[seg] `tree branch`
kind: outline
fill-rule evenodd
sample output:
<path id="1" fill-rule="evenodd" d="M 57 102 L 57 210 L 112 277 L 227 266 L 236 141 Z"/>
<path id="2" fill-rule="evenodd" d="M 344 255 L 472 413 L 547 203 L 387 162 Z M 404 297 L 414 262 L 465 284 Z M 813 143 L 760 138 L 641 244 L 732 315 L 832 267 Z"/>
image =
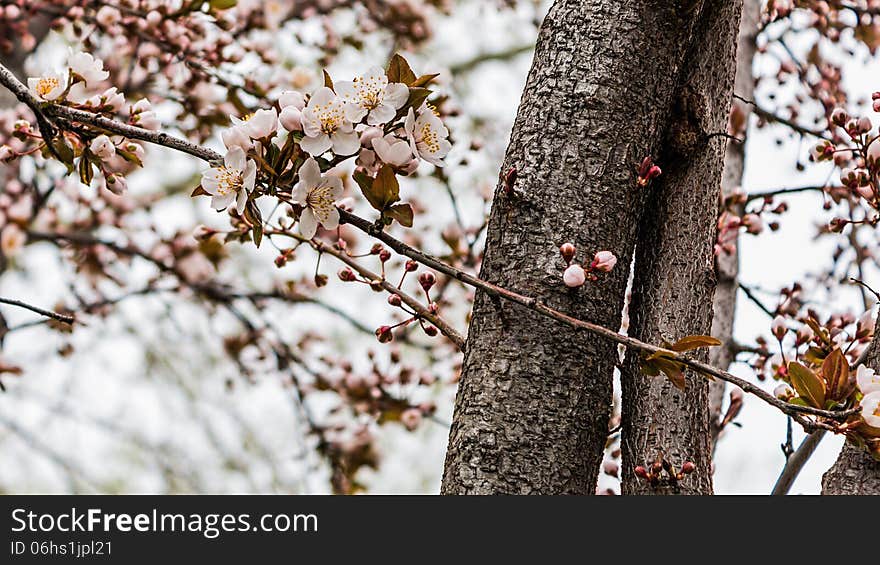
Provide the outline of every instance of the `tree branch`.
<path id="1" fill-rule="evenodd" d="M 57 321 L 71 325 L 75 322 L 75 318 L 72 316 L 51 311 L 17 300 L 0 297 L 0 303 L 16 306 L 29 310 L 45 317 L 53 319 Z"/>
<path id="2" fill-rule="evenodd" d="M 730 373 L 664 348 L 649 344 L 590 322 L 579 320 L 545 305 L 535 298 L 522 295 L 480 279 L 413 248 L 391 236 L 375 224 L 350 212 L 340 209 L 340 220 L 383 242 L 398 253 L 480 290 L 523 306 L 544 316 L 579 330 L 583 330 L 638 351 L 648 354 L 662 352 L 665 357 L 701 373 L 739 386 L 742 390 L 758 397 L 791 417 L 808 432 L 820 429 L 834 430 L 833 426 L 822 422 L 809 420 L 803 416 L 808 415 L 842 422 L 855 413 L 854 409 L 838 411 L 824 410 L 807 406 L 797 406 L 780 400 L 761 388 Z M 37 103 L 35 111 L 43 110 L 55 117 L 92 125 L 113 133 L 182 151 L 208 162 L 216 162 L 222 160 L 219 153 L 165 133 L 156 132 L 117 122 L 101 116 L 55 104 L 41 106 Z M 23 103 L 33 103 L 35 99 L 13 75 L 0 64 L 0 82 L 9 88 Z"/>

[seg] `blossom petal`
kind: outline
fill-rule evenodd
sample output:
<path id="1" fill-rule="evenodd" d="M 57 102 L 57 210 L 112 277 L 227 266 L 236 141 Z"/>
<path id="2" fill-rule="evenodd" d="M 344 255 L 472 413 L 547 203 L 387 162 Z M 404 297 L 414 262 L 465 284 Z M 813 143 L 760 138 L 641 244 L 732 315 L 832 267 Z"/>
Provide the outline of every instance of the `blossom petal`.
<path id="1" fill-rule="evenodd" d="M 396 109 L 389 104 L 383 103 L 372 110 L 369 115 L 367 122 L 370 125 L 377 125 L 390 122 L 396 114 Z"/>
<path id="2" fill-rule="evenodd" d="M 384 103 L 391 105 L 397 111 L 405 105 L 409 98 L 409 87 L 401 83 L 392 83 L 387 86 L 385 93 Z"/>
<path id="3" fill-rule="evenodd" d="M 317 230 L 317 220 L 311 209 L 307 208 L 302 211 L 299 221 L 299 229 L 302 236 L 308 239 L 313 238 Z"/>
<path id="4" fill-rule="evenodd" d="M 314 137 L 308 135 L 301 140 L 300 145 L 303 150 L 313 156 L 320 156 L 333 146 L 330 136 L 326 134 L 321 134 Z"/>
<path id="5" fill-rule="evenodd" d="M 358 152 L 360 148 L 360 143 L 359 136 L 354 132 L 345 133 L 337 132 L 331 136 L 334 153 L 341 156 L 347 156 Z"/>

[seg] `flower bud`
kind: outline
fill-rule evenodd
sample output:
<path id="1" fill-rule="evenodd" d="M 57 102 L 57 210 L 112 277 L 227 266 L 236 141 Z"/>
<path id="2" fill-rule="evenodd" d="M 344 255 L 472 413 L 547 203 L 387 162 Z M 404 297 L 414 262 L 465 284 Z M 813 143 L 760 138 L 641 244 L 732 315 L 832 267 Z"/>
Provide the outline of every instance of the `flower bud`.
<path id="1" fill-rule="evenodd" d="M 379 258 L 382 263 L 386 262 L 391 258 L 391 254 L 387 249 L 383 249 L 379 254 Z"/>
<path id="2" fill-rule="evenodd" d="M 126 191 L 127 187 L 127 183 L 125 178 L 120 175 L 115 174 L 111 174 L 106 177 L 106 185 L 108 189 L 112 192 L 117 195 L 122 195 Z"/>
<path id="3" fill-rule="evenodd" d="M 644 479 L 648 479 L 649 475 L 645 467 L 643 466 L 636 466 L 633 471 L 635 475 L 639 477 Z"/>
<path id="4" fill-rule="evenodd" d="M 421 286 L 426 293 L 432 288 L 436 281 L 434 274 L 430 272 L 425 272 L 420 274 L 418 279 Z"/>
<path id="5" fill-rule="evenodd" d="M 392 330 L 390 326 L 384 325 L 377 328 L 375 333 L 379 342 L 382 343 L 387 343 L 392 341 L 393 337 Z"/>
<path id="6" fill-rule="evenodd" d="M 413 260 L 408 260 L 405 264 L 405 271 L 408 272 L 413 272 L 417 270 L 418 266 L 417 262 Z"/>
<path id="7" fill-rule="evenodd" d="M 426 335 L 433 337 L 437 335 L 438 331 L 436 327 L 429 325 L 427 325 L 423 327 L 423 329 Z"/>
<path id="8" fill-rule="evenodd" d="M 339 270 L 337 273 L 338 278 L 342 281 L 347 282 L 351 282 L 356 280 L 355 274 L 351 269 L 346 267 Z"/>
<path id="9" fill-rule="evenodd" d="M 839 107 L 834 109 L 831 115 L 831 120 L 834 125 L 840 126 L 844 126 L 849 118 L 849 116 L 845 109 Z"/>
<path id="10" fill-rule="evenodd" d="M 576 252 L 576 249 L 574 245 L 570 243 L 565 243 L 560 246 L 560 252 L 562 256 L 566 263 L 570 263 L 574 257 Z"/>
<path id="11" fill-rule="evenodd" d="M 576 288 L 582 286 L 585 282 L 586 278 L 586 274 L 584 270 L 580 265 L 573 263 L 563 272 L 563 283 L 570 288 Z"/>
<path id="12" fill-rule="evenodd" d="M 696 468 L 694 463 L 690 461 L 686 461 L 682 466 L 681 471 L 681 473 L 685 475 L 693 473 L 695 469 Z"/>
<path id="13" fill-rule="evenodd" d="M 771 325 L 771 332 L 778 340 L 782 340 L 787 332 L 787 328 L 785 320 L 782 316 L 776 316 L 773 321 Z"/>
<path id="14" fill-rule="evenodd" d="M 401 297 L 399 295 L 395 294 L 390 294 L 387 300 L 388 304 L 395 307 L 399 307 L 401 305 L 402 301 Z"/>
<path id="15" fill-rule="evenodd" d="M 610 272 L 616 264 L 617 260 L 616 256 L 611 251 L 598 251 L 595 255 L 590 268 L 603 272 Z"/>
<path id="16" fill-rule="evenodd" d="M 774 388 L 773 395 L 778 399 L 787 402 L 795 396 L 794 390 L 787 384 L 783 383 Z"/>

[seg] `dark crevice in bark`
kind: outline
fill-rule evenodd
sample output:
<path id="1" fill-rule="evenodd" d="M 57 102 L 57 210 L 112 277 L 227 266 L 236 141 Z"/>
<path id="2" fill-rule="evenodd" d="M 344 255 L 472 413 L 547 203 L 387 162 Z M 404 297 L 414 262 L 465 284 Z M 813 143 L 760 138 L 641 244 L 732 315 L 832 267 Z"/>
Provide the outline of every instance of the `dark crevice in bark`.
<path id="1" fill-rule="evenodd" d="M 688 54 L 659 159 L 665 173 L 650 187 L 650 200 L 640 224 L 632 299 L 630 335 L 650 343 L 672 342 L 689 335 L 704 335 L 710 333 L 715 279 L 713 255 L 723 161 L 726 139 L 715 134 L 726 130 L 734 78 L 737 33 L 742 1 L 710 3 L 703 14 L 692 49 Z M 623 404 L 623 494 L 712 494 L 708 406 L 708 380 L 689 372 L 684 392 L 676 388 L 666 378 L 642 376 L 637 356 L 628 356 L 622 378 Z M 696 465 L 694 472 L 682 481 L 668 478 L 655 486 L 635 476 L 632 470 L 638 465 L 648 466 L 659 457 L 678 469 L 688 460 Z M 694 355 L 707 361 L 708 351 L 702 350 Z"/>
<path id="2" fill-rule="evenodd" d="M 628 270 L 620 268 L 574 291 L 563 286 L 558 246 L 568 240 L 577 246 L 579 262 L 588 262 L 595 251 L 608 249 L 618 255 L 620 267 L 631 263 L 638 221 L 644 205 L 644 191 L 636 186 L 634 170 L 643 157 L 654 152 L 661 140 L 682 65 L 704 1 L 557 0 L 543 23 L 535 55 L 502 169 L 518 171 L 513 195 L 506 194 L 500 182 L 490 216 L 482 278 L 542 300 L 551 307 L 610 328 L 619 328 Z M 613 343 L 555 324 L 515 304 L 497 300 L 479 292 L 475 303 L 447 453 L 442 492 L 452 494 L 519 493 L 593 493 L 606 439 L 616 347 Z"/>

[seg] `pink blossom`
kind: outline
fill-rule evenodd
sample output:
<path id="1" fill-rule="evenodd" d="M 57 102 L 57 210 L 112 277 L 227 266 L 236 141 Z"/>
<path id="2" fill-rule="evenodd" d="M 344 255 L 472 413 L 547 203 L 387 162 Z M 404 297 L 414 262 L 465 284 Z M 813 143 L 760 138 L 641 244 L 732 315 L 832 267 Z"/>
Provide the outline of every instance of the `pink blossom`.
<path id="1" fill-rule="evenodd" d="M 617 262 L 616 256 L 611 251 L 600 251 L 595 254 L 591 267 L 596 270 L 604 272 L 610 272 L 615 266 Z"/>

